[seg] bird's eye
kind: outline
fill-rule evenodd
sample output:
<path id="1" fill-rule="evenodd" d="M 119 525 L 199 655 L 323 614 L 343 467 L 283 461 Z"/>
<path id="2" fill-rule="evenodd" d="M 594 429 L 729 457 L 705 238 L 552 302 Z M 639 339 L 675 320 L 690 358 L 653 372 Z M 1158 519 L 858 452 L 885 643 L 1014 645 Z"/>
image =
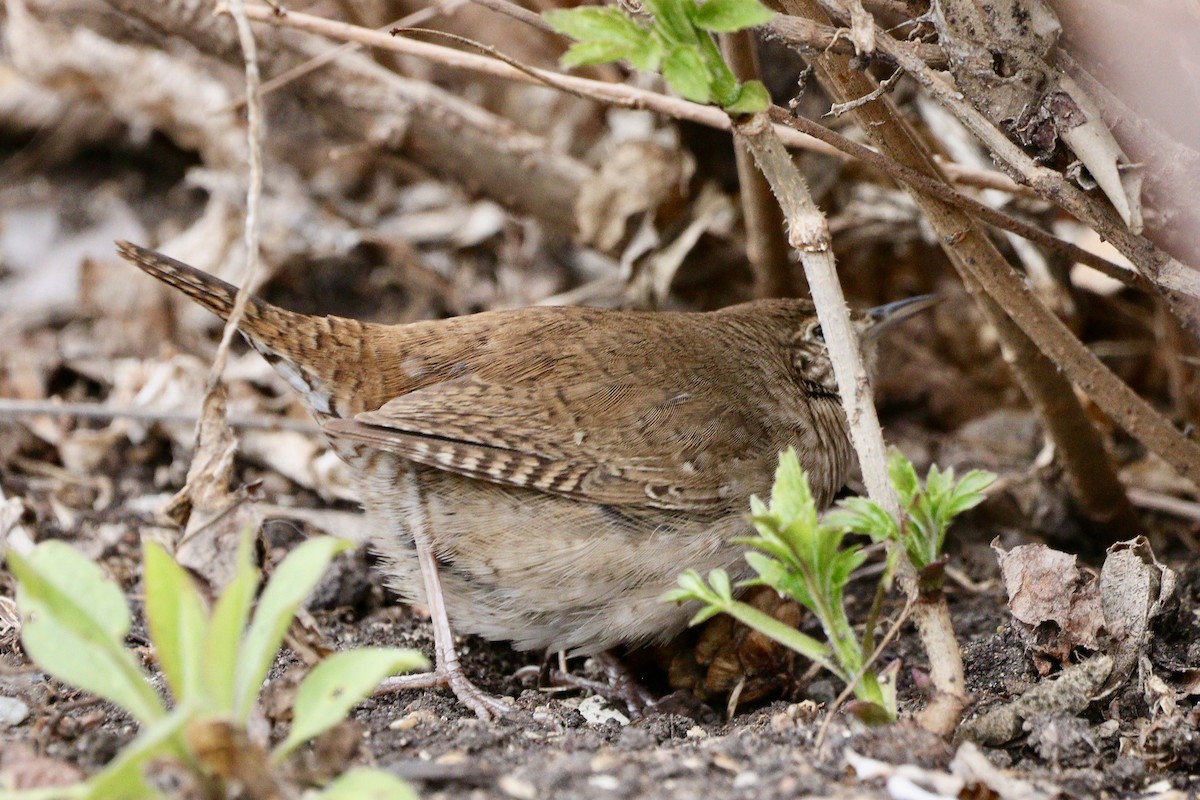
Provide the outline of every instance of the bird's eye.
<path id="1" fill-rule="evenodd" d="M 811 337 L 817 341 L 824 343 L 825 339 L 823 333 L 822 326 L 818 324 L 811 331 Z"/>

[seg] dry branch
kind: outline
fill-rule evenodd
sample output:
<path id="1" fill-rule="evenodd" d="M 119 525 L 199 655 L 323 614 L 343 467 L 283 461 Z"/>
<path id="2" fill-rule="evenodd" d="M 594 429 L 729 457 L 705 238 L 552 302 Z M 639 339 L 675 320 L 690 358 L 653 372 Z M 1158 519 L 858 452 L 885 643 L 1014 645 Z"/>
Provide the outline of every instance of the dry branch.
<path id="1" fill-rule="evenodd" d="M 789 245 L 784 235 L 784 220 L 778 204 L 763 173 L 755 166 L 753 157 L 740 141 L 734 149 L 746 235 L 746 252 L 755 278 L 754 297 L 785 297 L 800 294 L 791 269 Z M 755 80 L 760 78 L 753 38 L 749 30 L 721 35 L 721 49 L 726 61 L 739 81 Z"/>
<path id="2" fill-rule="evenodd" d="M 595 175 L 586 165 L 551 146 L 544 138 L 519 129 L 516 125 L 429 83 L 399 76 L 360 54 L 349 53 L 289 87 L 324 125 L 347 142 L 368 143 L 403 156 L 457 184 L 481 193 L 517 213 L 532 216 L 564 234 L 575 232 L 574 204 L 583 185 Z M 242 64 L 236 38 L 227 20 L 213 18 L 210 7 L 180 0 L 146 3 L 135 0 L 106 0 L 113 8 L 163 35 L 182 39 L 205 53 L 231 64 Z M 275 76 L 323 54 L 328 46 L 308 36 L 297 36 L 267 28 L 258 32 L 262 71 Z M 249 5 L 247 14 L 254 19 L 266 6 Z M 144 26 L 129 30 L 129 37 L 146 36 Z M 376 33 L 385 40 L 393 40 L 386 34 Z"/>
<path id="3" fill-rule="evenodd" d="M 1137 522 L 1094 427 L 1090 425 L 1062 373 L 1072 380 L 1122 425 L 1193 481 L 1200 479 L 1200 451 L 1107 369 L 1037 299 L 966 214 L 956 206 L 918 194 L 914 198 L 942 239 L 944 248 L 1004 342 L 1005 355 L 1059 453 L 1073 495 L 1091 519 L 1110 523 L 1122 533 Z M 942 179 L 931 159 L 886 98 L 861 109 L 863 128 L 882 153 L 933 178 Z M 813 61 L 831 96 L 841 99 L 862 95 L 873 88 L 864 75 L 851 69 L 845 56 L 827 55 Z M 826 19 L 810 1 L 787 0 L 788 9 Z M 895 43 L 880 35 L 877 46 L 886 51 Z"/>
<path id="4" fill-rule="evenodd" d="M 735 124 L 735 135 L 749 148 L 779 201 L 788 225 L 789 242 L 799 252 L 826 338 L 842 402 L 869 496 L 896 520 L 904 519 L 898 496 L 889 479 L 883 439 L 857 337 L 849 317 L 830 246 L 829 233 L 824 216 L 811 197 L 801 175 L 776 136 L 766 114 L 757 114 Z M 911 564 L 902 556 L 897 562 L 897 575 L 907 594 L 922 641 L 931 664 L 931 678 L 937 693 L 927 710 L 923 723 L 933 730 L 945 734 L 954 727 L 966 702 L 962 660 L 944 595 L 921 595 Z"/>

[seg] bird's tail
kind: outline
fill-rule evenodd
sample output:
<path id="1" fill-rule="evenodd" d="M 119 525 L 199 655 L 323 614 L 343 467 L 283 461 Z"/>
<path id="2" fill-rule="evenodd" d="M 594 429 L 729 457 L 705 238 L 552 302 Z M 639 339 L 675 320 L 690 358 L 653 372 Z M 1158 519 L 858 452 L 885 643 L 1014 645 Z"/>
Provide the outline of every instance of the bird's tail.
<path id="1" fill-rule="evenodd" d="M 320 417 L 352 415 L 360 410 L 353 382 L 346 379 L 346 368 L 362 364 L 365 326 L 357 321 L 335 317 L 318 317 L 287 311 L 252 296 L 247 304 L 239 329 L 249 342 L 304 399 L 311 409 Z M 152 250 L 122 241 L 116 244 L 120 255 L 147 273 L 180 291 L 224 320 L 229 319 L 238 288 L 208 273 Z"/>

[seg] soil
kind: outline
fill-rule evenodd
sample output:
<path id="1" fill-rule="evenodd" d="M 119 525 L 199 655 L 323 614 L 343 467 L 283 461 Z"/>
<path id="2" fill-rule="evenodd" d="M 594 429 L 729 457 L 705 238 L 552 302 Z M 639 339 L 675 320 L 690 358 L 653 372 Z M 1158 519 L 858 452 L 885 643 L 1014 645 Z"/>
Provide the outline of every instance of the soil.
<path id="1" fill-rule="evenodd" d="M 370 698 L 354 711 L 351 721 L 309 748 L 301 760 L 313 780 L 346 761 L 375 764 L 410 780 L 422 797 L 593 797 L 686 798 L 714 792 L 724 797 L 895 797 L 883 779 L 864 779 L 846 765 L 856 756 L 947 775 L 958 746 L 918 729 L 911 721 L 871 729 L 844 712 L 827 721 L 827 706 L 839 689 L 828 677 L 797 663 L 766 698 L 727 713 L 725 695 L 700 702 L 683 691 L 669 694 L 662 653 L 626 656 L 627 663 L 642 665 L 637 677 L 660 696 L 659 706 L 630 721 L 627 707 L 572 688 L 539 686 L 542 658 L 473 637 L 459 642 L 464 667 L 480 688 L 512 700 L 513 712 L 499 721 L 481 722 L 444 690 L 407 691 Z M 1002 795 L 976 786 L 977 796 L 1133 797 L 1170 788 L 1189 795 L 1200 790 L 1196 703 L 1185 700 L 1169 712 L 1149 708 L 1136 681 L 1114 699 L 1078 714 L 1048 715 L 1003 747 L 982 747 L 987 759 L 1047 794 Z M 422 610 L 407 608 L 381 588 L 368 552 L 340 556 L 308 604 L 309 622 L 293 629 L 264 695 L 264 708 L 278 735 L 286 730 L 293 679 L 304 672 L 307 653 L 368 645 L 412 646 L 429 653 L 433 640 Z M 31 707 L 27 720 L 0 733 L 7 750 L 46 758 L 51 770 L 92 772 L 110 760 L 137 730 L 127 716 L 38 674 L 11 636 L 4 644 L 0 696 L 20 698 Z M 1011 618 L 995 564 L 980 558 L 970 584 L 950 582 L 947 593 L 964 657 L 973 715 L 1019 695 L 1042 680 L 1033 633 Z M 1196 663 L 1196 602 L 1200 595 L 1200 570 L 1182 562 L 1178 598 L 1168 615 L 1159 619 L 1146 674 L 1179 675 Z M 139 594 L 138 540 L 147 517 L 109 511 L 80 513 L 78 531 L 123 530 L 99 547 L 99 559 L 135 602 Z M 914 631 L 906 628 L 884 660 L 900 659 L 900 716 L 907 721 L 924 700 L 925 664 Z M 967 564 L 994 531 L 985 507 L 960 525 L 953 561 Z M 305 535 L 305 525 L 275 520 L 264 528 L 264 557 L 269 565 Z M 25 497 L 37 516 L 51 503 L 46 485 L 5 476 L 4 491 Z M 114 482 L 135 496 L 151 473 L 130 468 Z M 602 682 L 605 676 L 593 658 L 569 661 L 572 673 Z M 129 641 L 148 657 L 144 629 L 138 624 Z M 865 584 L 852 590 L 851 609 L 868 601 Z"/>

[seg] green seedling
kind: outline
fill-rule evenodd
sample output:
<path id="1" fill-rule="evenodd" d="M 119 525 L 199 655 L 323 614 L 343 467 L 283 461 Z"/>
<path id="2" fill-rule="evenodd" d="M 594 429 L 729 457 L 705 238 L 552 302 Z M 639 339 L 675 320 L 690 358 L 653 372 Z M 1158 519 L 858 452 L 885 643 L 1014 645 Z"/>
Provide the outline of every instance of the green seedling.
<path id="1" fill-rule="evenodd" d="M 899 497 L 905 515 L 901 526 L 874 501 L 860 497 L 849 498 L 839 502 L 838 509 L 826 516 L 826 522 L 852 533 L 868 535 L 874 542 L 898 542 L 918 575 L 920 591 L 925 592 L 940 590 L 942 584 L 943 552 L 946 533 L 954 518 L 985 500 L 984 490 L 996 480 L 994 473 L 978 470 L 971 470 L 956 481 L 953 467 L 943 471 L 932 465 L 922 485 L 911 462 L 899 451 L 893 450 L 889 458 L 889 477 Z"/>
<path id="2" fill-rule="evenodd" d="M 713 37 L 714 33 L 733 32 L 766 23 L 774 14 L 756 0 L 642 0 L 643 13 L 635 16 L 617 8 L 594 6 L 548 12 L 543 16 L 555 30 L 576 40 L 560 61 L 565 68 L 624 60 L 638 70 L 661 73 L 671 88 L 686 99 L 700 103 L 715 103 L 731 114 L 747 114 L 765 110 L 770 104 L 769 96 L 761 81 L 739 83 L 724 61 Z"/>
<path id="3" fill-rule="evenodd" d="M 327 537 L 309 539 L 284 558 L 254 606 L 259 581 L 247 535 L 239 548 L 235 575 L 210 612 L 191 578 L 159 545 L 147 541 L 143 547 L 146 622 L 171 703 L 163 700 L 135 654 L 124 645 L 132 617 L 120 588 L 91 561 L 64 542 L 45 541 L 25 557 L 9 551 L 7 561 L 17 581 L 17 602 L 23 618 L 22 643 L 31 660 L 53 677 L 105 699 L 127 711 L 141 726 L 140 733 L 107 767 L 87 781 L 71 787 L 0 793 L 3 797 L 95 800 L 157 798 L 165 796 L 147 781 L 143 771 L 149 761 L 170 758 L 194 771 L 207 796 L 225 797 L 224 777 L 244 778 L 246 770 L 274 783 L 286 780 L 278 769 L 299 746 L 338 723 L 387 676 L 427 665 L 418 651 L 389 648 L 366 648 L 333 654 L 315 667 L 298 687 L 290 732 L 269 752 L 256 746 L 239 753 L 242 774 L 229 775 L 200 742 L 213 745 L 212 732 L 233 732 L 250 742 L 246 729 L 265 679 L 295 613 L 336 554 L 348 548 L 350 543 Z M 405 783 L 386 773 L 357 768 L 344 774 L 311 796 L 318 797 L 417 797 Z"/>
<path id="4" fill-rule="evenodd" d="M 874 637 L 870 622 L 860 640 L 845 611 L 844 591 L 853 573 L 867 559 L 860 544 L 844 541 L 848 533 L 866 534 L 874 541 L 897 541 L 920 574 L 929 574 L 931 565 L 940 564 L 946 529 L 955 516 L 983 501 L 982 491 L 995 477 L 975 470 L 955 483 L 952 469 L 942 472 L 933 467 L 923 488 L 908 460 L 894 453 L 889 471 L 907 514 L 902 527 L 877 505 L 860 497 L 842 501 L 836 511 L 820 519 L 805 474 L 793 449 L 780 456 L 769 504 L 751 497 L 751 516 L 758 535 L 741 540 L 752 548 L 744 557 L 758 576 L 739 585 L 766 585 L 810 610 L 822 626 L 825 642 L 810 637 L 734 598 L 730 579 L 722 569 L 710 571 L 707 582 L 692 569 L 679 577 L 679 587 L 663 597 L 668 601 L 698 601 L 703 605 L 690 624 L 697 624 L 723 612 L 816 662 L 853 688 L 859 716 L 872 723 L 896 719 L 894 672 L 876 673 L 867 662 Z M 880 585 L 890 585 L 892 557 Z"/>

